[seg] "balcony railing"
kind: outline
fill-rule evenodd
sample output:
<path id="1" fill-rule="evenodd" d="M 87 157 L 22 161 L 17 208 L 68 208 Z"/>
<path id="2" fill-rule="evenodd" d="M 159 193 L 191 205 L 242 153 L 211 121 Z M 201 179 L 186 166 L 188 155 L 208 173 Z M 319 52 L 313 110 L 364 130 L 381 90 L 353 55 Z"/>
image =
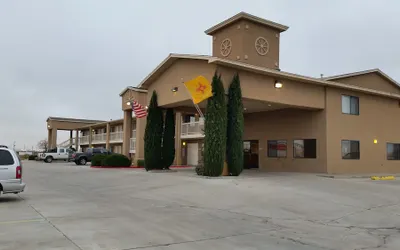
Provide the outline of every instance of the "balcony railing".
<path id="1" fill-rule="evenodd" d="M 102 133 L 100 134 L 93 134 L 92 139 L 92 143 L 106 143 L 107 135 L 106 133 Z"/>
<path id="2" fill-rule="evenodd" d="M 130 153 L 136 153 L 136 130 L 132 130 L 132 138 L 130 138 Z"/>
<path id="3" fill-rule="evenodd" d="M 132 134 L 131 138 L 136 138 L 136 130 L 132 130 Z"/>
<path id="4" fill-rule="evenodd" d="M 122 142 L 123 138 L 123 131 L 118 131 L 120 132 L 111 132 L 110 135 L 110 142 Z"/>
<path id="5" fill-rule="evenodd" d="M 135 153 L 136 151 L 136 138 L 130 138 L 130 153 Z"/>
<path id="6" fill-rule="evenodd" d="M 190 138 L 200 138 L 204 137 L 204 121 L 197 121 L 199 122 L 182 123 L 181 130 L 181 138 L 185 139 Z"/>
<path id="7" fill-rule="evenodd" d="M 87 135 L 88 136 L 83 136 L 79 137 L 79 144 L 81 145 L 85 144 L 89 144 L 89 136 Z"/>
<path id="8" fill-rule="evenodd" d="M 57 145 L 58 147 L 65 148 L 75 145 L 75 136 L 74 138 L 73 136 L 72 141 L 71 143 L 71 139 L 66 140 Z"/>

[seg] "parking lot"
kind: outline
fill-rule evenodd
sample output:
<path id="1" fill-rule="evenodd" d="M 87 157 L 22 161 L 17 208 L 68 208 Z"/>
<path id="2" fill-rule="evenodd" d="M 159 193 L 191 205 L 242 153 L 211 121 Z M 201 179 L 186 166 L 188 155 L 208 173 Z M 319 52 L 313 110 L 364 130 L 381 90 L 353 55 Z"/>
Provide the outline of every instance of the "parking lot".
<path id="1" fill-rule="evenodd" d="M 195 176 L 194 171 L 186 169 L 170 173 L 147 173 L 143 170 L 105 169 L 91 169 L 87 166 L 64 163 L 29 162 L 24 163 L 24 181 L 28 184 L 25 192 L 19 195 L 5 195 L 0 198 L 0 249 L 145 249 L 149 250 L 218 249 L 363 249 L 400 249 L 400 181 L 372 181 L 364 179 L 328 179 L 309 174 L 271 174 L 252 171 L 246 172 L 240 177 L 209 179 Z"/>

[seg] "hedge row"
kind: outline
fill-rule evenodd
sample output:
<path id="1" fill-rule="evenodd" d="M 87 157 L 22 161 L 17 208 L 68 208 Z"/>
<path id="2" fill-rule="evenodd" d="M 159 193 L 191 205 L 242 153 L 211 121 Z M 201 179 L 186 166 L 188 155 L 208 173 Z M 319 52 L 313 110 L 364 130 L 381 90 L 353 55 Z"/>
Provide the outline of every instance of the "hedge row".
<path id="1" fill-rule="evenodd" d="M 101 154 L 93 157 L 91 162 L 91 166 L 98 166 L 117 167 L 130 167 L 131 165 L 131 160 L 127 157 L 124 155 L 120 154 L 102 155 Z"/>

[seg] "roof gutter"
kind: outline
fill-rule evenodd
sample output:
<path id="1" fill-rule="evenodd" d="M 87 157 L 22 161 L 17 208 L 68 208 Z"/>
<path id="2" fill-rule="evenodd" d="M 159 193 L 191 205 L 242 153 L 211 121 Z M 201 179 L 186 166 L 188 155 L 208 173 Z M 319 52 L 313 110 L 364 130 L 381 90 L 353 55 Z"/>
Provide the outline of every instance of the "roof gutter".
<path id="1" fill-rule="evenodd" d="M 279 71 L 262 67 L 255 66 L 243 63 L 228 60 L 217 58 L 210 58 L 208 63 L 213 63 L 250 71 L 267 75 L 303 82 L 324 86 L 326 86 L 351 90 L 362 92 L 370 94 L 388 97 L 395 99 L 400 99 L 400 95 L 387 92 L 381 91 L 355 86 L 345 84 L 332 81 L 323 80 L 315 78 L 302 76 L 300 75 Z"/>

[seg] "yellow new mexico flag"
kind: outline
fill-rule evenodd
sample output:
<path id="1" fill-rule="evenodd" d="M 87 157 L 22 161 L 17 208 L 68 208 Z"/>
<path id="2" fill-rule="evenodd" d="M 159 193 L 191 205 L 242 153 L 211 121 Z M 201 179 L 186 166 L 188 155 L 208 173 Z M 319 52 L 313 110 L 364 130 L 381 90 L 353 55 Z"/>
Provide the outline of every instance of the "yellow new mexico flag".
<path id="1" fill-rule="evenodd" d="M 189 81 L 184 83 L 185 86 L 188 90 L 193 100 L 194 104 L 197 104 L 207 99 L 212 96 L 212 88 L 210 83 L 206 78 L 202 76 L 199 76 Z"/>

